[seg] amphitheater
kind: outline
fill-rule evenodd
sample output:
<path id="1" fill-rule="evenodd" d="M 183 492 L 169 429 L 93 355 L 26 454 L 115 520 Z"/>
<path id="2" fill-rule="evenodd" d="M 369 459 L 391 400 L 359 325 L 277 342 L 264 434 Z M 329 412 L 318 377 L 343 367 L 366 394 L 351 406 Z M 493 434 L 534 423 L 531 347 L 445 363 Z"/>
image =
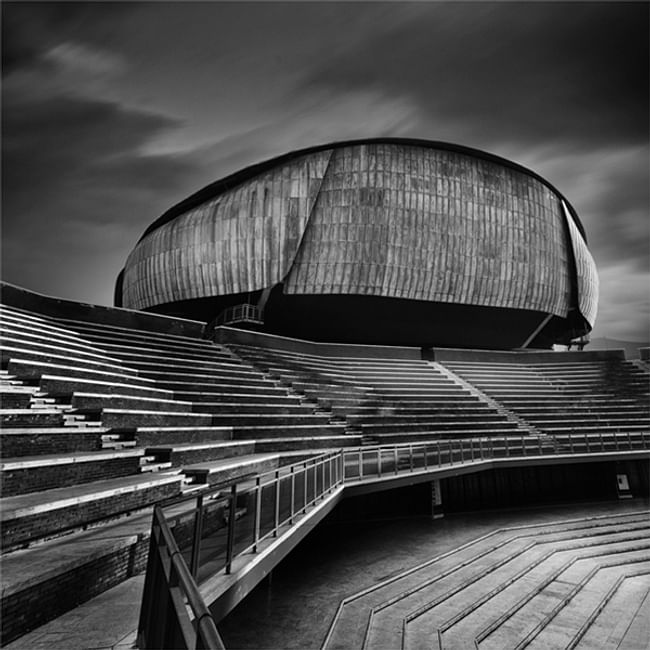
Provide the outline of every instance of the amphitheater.
<path id="1" fill-rule="evenodd" d="M 507 160 L 452 144 L 383 139 L 330 144 L 296 152 L 253 166 L 206 187 L 161 215 L 137 242 L 116 282 L 115 308 L 69 301 L 2 283 L 2 335 L 2 646 L 9 648 L 496 648 L 644 648 L 650 646 L 650 381 L 650 350 L 628 360 L 622 350 L 555 352 L 551 346 L 586 339 L 596 319 L 598 280 L 581 222 L 566 198 L 541 177 Z"/>

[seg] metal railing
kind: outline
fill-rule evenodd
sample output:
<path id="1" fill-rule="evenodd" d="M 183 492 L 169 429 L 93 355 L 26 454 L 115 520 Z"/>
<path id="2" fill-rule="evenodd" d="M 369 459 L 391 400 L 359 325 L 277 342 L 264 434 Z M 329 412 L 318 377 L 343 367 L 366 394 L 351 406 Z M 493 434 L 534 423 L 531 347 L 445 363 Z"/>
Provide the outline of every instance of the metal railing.
<path id="1" fill-rule="evenodd" d="M 219 314 L 213 322 L 211 326 L 227 325 L 237 323 L 241 323 L 264 324 L 264 311 L 255 305 L 248 303 L 243 303 L 225 309 Z"/>
<path id="2" fill-rule="evenodd" d="M 625 433 L 569 433 L 553 437 L 514 436 L 445 440 L 371 447 L 345 448 L 271 471 L 233 486 L 224 494 L 223 488 L 210 488 L 198 494 L 178 498 L 155 507 L 150 550 L 139 630 L 140 648 L 223 648 L 210 613 L 200 595 L 198 585 L 218 573 L 231 574 L 234 560 L 258 553 L 266 540 L 279 537 L 312 509 L 344 486 L 388 479 L 395 476 L 425 473 L 456 465 L 497 459 L 643 450 L 650 449 L 650 433 L 629 430 Z"/>
<path id="3" fill-rule="evenodd" d="M 223 650 L 224 646 L 218 633 L 213 619 L 202 598 L 168 526 L 160 506 L 155 506 L 149 552 L 138 631 L 138 648 L 190 648 Z"/>

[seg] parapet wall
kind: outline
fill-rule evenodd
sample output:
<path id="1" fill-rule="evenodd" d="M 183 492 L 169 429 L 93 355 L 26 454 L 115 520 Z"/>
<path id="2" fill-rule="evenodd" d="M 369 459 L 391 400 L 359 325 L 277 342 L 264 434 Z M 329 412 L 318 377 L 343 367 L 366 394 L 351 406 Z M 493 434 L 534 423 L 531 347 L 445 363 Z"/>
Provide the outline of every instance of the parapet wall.
<path id="1" fill-rule="evenodd" d="M 240 329 L 222 326 L 216 328 L 214 332 L 214 341 L 225 344 L 232 343 L 264 347 L 327 357 L 349 357 L 368 358 L 421 359 L 421 350 L 417 347 L 324 343 L 315 342 Z"/>
<path id="2" fill-rule="evenodd" d="M 90 322 L 117 327 L 130 328 L 160 333 L 201 338 L 205 326 L 203 322 L 182 319 L 126 309 L 96 305 L 57 298 L 37 293 L 2 281 L 0 287 L 2 304 L 12 307 L 51 317 Z"/>
<path id="3" fill-rule="evenodd" d="M 623 349 L 588 351 L 528 351 L 524 350 L 514 351 L 499 351 L 444 348 L 429 348 L 422 350 L 422 357 L 428 360 L 441 362 L 454 361 L 535 364 L 545 363 L 580 362 L 589 362 L 609 360 L 625 360 L 625 353 Z"/>

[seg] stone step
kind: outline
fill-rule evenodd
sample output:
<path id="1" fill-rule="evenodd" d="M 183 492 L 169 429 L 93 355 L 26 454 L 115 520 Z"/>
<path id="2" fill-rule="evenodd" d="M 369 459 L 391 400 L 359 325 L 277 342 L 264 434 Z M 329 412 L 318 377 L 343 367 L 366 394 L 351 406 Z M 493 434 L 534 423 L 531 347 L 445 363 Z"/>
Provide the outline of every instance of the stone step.
<path id="1" fill-rule="evenodd" d="M 508 428 L 496 427 L 488 429 L 466 427 L 461 429 L 429 430 L 404 430 L 396 432 L 387 432 L 363 431 L 363 435 L 371 435 L 378 445 L 387 445 L 405 443 L 423 443 L 428 441 L 437 442 L 443 440 L 450 441 L 470 439 L 483 440 L 486 444 L 491 443 L 495 449 L 505 449 L 505 439 L 513 441 L 508 445 L 513 448 L 517 445 L 521 446 L 522 430 L 517 428 Z M 538 440 L 524 433 L 525 440 Z"/>
<path id="2" fill-rule="evenodd" d="M 131 359 L 163 359 L 167 358 L 191 361 L 221 363 L 236 366 L 243 366 L 242 361 L 217 347 L 206 347 L 202 346 L 199 348 L 172 343 L 164 344 L 149 344 L 145 341 L 132 341 L 120 343 L 118 339 L 107 337 L 97 343 L 104 350 L 115 357 L 126 360 Z"/>
<path id="3" fill-rule="evenodd" d="M 496 429 L 502 430 L 507 429 L 518 429 L 517 423 L 501 418 L 495 417 L 490 421 L 474 419 L 454 419 L 443 421 L 439 419 L 423 420 L 407 422 L 393 421 L 388 420 L 383 422 L 380 420 L 374 423 L 357 422 L 353 423 L 365 434 L 388 433 L 419 431 L 453 431 L 457 429 L 470 429 L 477 431 Z"/>
<path id="4" fill-rule="evenodd" d="M 167 385 L 177 382 L 188 382 L 193 384 L 210 385 L 208 384 L 223 385 L 230 385 L 243 388 L 270 387 L 275 388 L 275 384 L 258 373 L 236 374 L 231 374 L 224 372 L 178 372 L 171 370 L 164 371 L 147 371 L 146 375 L 162 384 Z"/>
<path id="5" fill-rule="evenodd" d="M 133 429 L 137 427 L 152 426 L 208 426 L 213 424 L 211 414 L 206 414 L 177 411 L 172 411 L 133 409 L 103 408 L 99 411 L 89 411 L 85 412 L 99 419 L 104 427 L 111 429 Z"/>
<path id="6" fill-rule="evenodd" d="M 195 412 L 202 412 L 223 415 L 231 414 L 250 415 L 261 415 L 265 414 L 276 415 L 304 415 L 308 416 L 314 413 L 315 409 L 315 405 L 304 404 L 299 402 L 286 404 L 282 402 L 276 403 L 269 403 L 260 401 L 248 403 L 240 403 L 234 400 L 228 402 L 224 401 L 216 402 L 194 402 L 192 409 Z"/>
<path id="7" fill-rule="evenodd" d="M 175 395 L 172 391 L 155 387 L 153 383 L 144 386 L 104 379 L 103 380 L 81 377 L 71 377 L 54 374 L 43 374 L 40 378 L 39 387 L 45 393 L 56 396 L 71 396 L 74 392 L 126 395 L 137 397 L 143 397 L 165 399 L 174 399 Z"/>
<path id="8" fill-rule="evenodd" d="M 534 549 L 530 542 L 551 542 L 572 543 L 572 538 L 579 536 L 588 541 L 588 536 L 595 535 L 594 539 L 606 540 L 616 538 L 622 526 L 646 528 L 648 517 L 644 514 L 635 513 L 631 516 L 609 516 L 580 520 L 549 522 L 535 526 L 495 530 L 464 545 L 432 558 L 400 574 L 391 576 L 363 591 L 349 596 L 341 605 L 323 647 L 329 650 L 345 647 L 402 647 L 402 642 L 407 648 L 409 637 L 403 639 L 380 634 L 385 630 L 388 635 L 401 634 L 404 618 L 416 608 L 441 597 L 452 588 L 462 587 L 465 582 L 473 590 L 472 581 L 490 567 L 508 569 L 519 553 L 520 566 L 526 567 L 526 548 Z M 435 625 L 423 647 L 431 647 L 432 641 L 437 641 Z M 365 634 L 374 628 L 377 645 L 372 646 L 373 634 Z M 493 616 L 498 609 L 489 607 L 490 601 L 485 601 Z M 640 533 L 632 531 L 627 537 L 636 537 Z M 464 647 L 475 647 L 473 640 Z M 444 617 L 440 617 L 437 624 L 443 623 Z M 466 603 L 472 601 L 470 592 Z M 391 614 L 387 621 L 385 614 Z"/>
<path id="9" fill-rule="evenodd" d="M 203 426 L 199 427 L 195 426 L 185 427 L 163 426 L 159 427 L 153 426 L 151 427 L 137 427 L 134 433 L 138 446 L 143 447 L 151 447 L 163 445 L 170 445 L 188 443 L 199 443 L 215 441 L 227 441 L 232 439 L 233 427 L 225 426 Z"/>
<path id="10" fill-rule="evenodd" d="M 64 418 L 60 410 L 56 409 L 33 409 L 29 408 L 23 409 L 3 409 L 0 412 L 0 426 L 5 427 L 27 427 L 50 426 L 59 426 L 64 424 Z"/>
<path id="11" fill-rule="evenodd" d="M 174 390 L 173 395 L 178 399 L 191 401 L 198 405 L 197 403 L 230 404 L 254 404 L 262 402 L 268 405 L 298 405 L 302 404 L 302 398 L 296 395 L 291 395 L 285 390 L 279 390 L 275 393 L 271 394 L 250 392 L 245 392 L 243 388 L 241 392 L 196 391 L 188 390 Z"/>
<path id="12" fill-rule="evenodd" d="M 0 409 L 26 409 L 30 408 L 33 393 L 29 389 L 38 390 L 34 387 L 26 387 L 28 390 L 22 391 L 6 390 L 4 387 L 0 389 Z"/>
<path id="13" fill-rule="evenodd" d="M 78 428 L 66 426 L 64 427 L 35 427 L 3 428 L 1 435 L 3 457 L 11 458 L 49 454 L 66 454 L 90 451 L 98 451 L 104 448 L 103 440 L 106 430 L 101 428 Z"/>
<path id="14" fill-rule="evenodd" d="M 188 345 L 194 344 L 198 345 L 207 346 L 213 345 L 211 342 L 193 335 L 187 335 L 168 332 L 164 332 L 138 327 L 136 328 L 102 322 L 58 317 L 53 317 L 51 320 L 62 326 L 77 331 L 82 330 L 93 333 L 106 333 L 114 335 L 116 338 L 120 336 L 141 336 L 153 341 L 163 340 L 161 341 L 171 340 Z M 167 317 L 162 316 L 163 319 Z"/>
<path id="15" fill-rule="evenodd" d="M 0 327 L 0 334 L 2 334 L 2 342 L 4 346 L 27 349 L 44 353 L 64 354 L 73 356 L 77 358 L 112 364 L 116 364 L 116 357 L 112 357 L 99 351 L 91 350 L 86 346 L 74 345 L 67 340 L 49 339 L 45 337 L 30 333 L 14 331 L 9 328 Z"/>
<path id="16" fill-rule="evenodd" d="M 203 374 L 216 374 L 238 378 L 259 378 L 261 375 L 260 371 L 248 367 L 240 363 L 232 363 L 228 361 L 194 358 L 196 359 L 181 358 L 158 354 L 145 356 L 120 354 L 119 358 L 124 364 L 136 369 L 144 374 L 159 372 L 166 372 L 171 374 L 178 373 L 197 372 Z"/>
<path id="17" fill-rule="evenodd" d="M 3 364 L 8 366 L 9 362 L 13 359 L 21 359 L 33 361 L 37 363 L 71 365 L 77 368 L 86 368 L 93 371 L 96 370 L 124 375 L 128 375 L 137 378 L 139 375 L 137 370 L 122 365 L 118 363 L 99 362 L 94 360 L 79 357 L 73 354 L 55 354 L 26 349 L 25 347 L 15 347 L 3 346 L 1 353 L 1 359 Z"/>
<path id="18" fill-rule="evenodd" d="M 476 416 L 482 416 L 495 412 L 488 404 L 476 401 L 470 402 L 461 402 L 456 406 L 449 406 L 447 402 L 443 402 L 438 406 L 432 404 L 413 406 L 409 402 L 386 405 L 380 402 L 372 406 L 366 405 L 353 407 L 333 406 L 331 411 L 335 414 L 355 418 L 364 419 L 368 417 L 421 417 L 442 415 L 463 417 L 463 415 Z"/>
<path id="19" fill-rule="evenodd" d="M 76 332 L 62 327 L 58 327 L 43 319 L 29 319 L 19 316 L 14 313 L 8 314 L 4 308 L 0 313 L 0 325 L 6 332 L 10 332 L 46 343 L 55 341 L 67 346 L 76 347 L 91 353 L 103 354 L 94 345 Z"/>
<path id="20" fill-rule="evenodd" d="M 140 458 L 145 454 L 141 448 L 132 450 L 83 452 L 72 454 L 46 454 L 35 456 L 3 459 L 0 465 L 0 474 L 2 481 L 2 493 L 5 497 L 85 483 L 102 479 L 114 478 L 140 473 Z"/>
<path id="21" fill-rule="evenodd" d="M 128 476 L 79 484 L 68 487 L 60 487 L 32 493 L 5 497 L 0 500 L 2 547 L 5 553 L 15 547 L 35 540 L 50 537 L 55 534 L 91 524 L 101 520 L 138 509 L 161 500 L 180 494 L 182 476 L 177 472 L 172 473 Z"/>
<path id="22" fill-rule="evenodd" d="M 157 387 L 154 380 L 129 374 L 67 365 L 47 363 L 20 359 L 12 359 L 8 366 L 9 371 L 24 380 L 38 380 L 44 375 L 61 375 L 71 378 L 83 378 L 104 381 L 123 383 L 149 387 Z"/>
<path id="23" fill-rule="evenodd" d="M 311 425 L 307 424 L 281 425 L 273 426 L 275 425 L 267 425 L 233 427 L 233 439 L 251 439 L 283 437 L 290 435 L 294 435 L 298 437 L 307 437 L 341 435 L 345 435 L 345 426 L 340 424 L 329 424 Z"/>
<path id="24" fill-rule="evenodd" d="M 110 408 L 128 410 L 144 410 L 191 412 L 193 408 L 193 402 L 185 401 L 128 395 L 105 393 L 74 392 L 71 400 L 72 406 L 80 411 L 95 411 Z"/>
<path id="25" fill-rule="evenodd" d="M 431 413 L 417 414 L 392 413 L 388 412 L 374 415 L 359 415 L 351 414 L 346 416 L 347 422 L 357 425 L 384 425 L 401 424 L 408 425 L 422 422 L 437 423 L 482 423 L 501 422 L 508 419 L 494 410 L 483 409 L 483 412 L 467 411 L 460 410 L 449 413 L 437 411 Z"/>
<path id="26" fill-rule="evenodd" d="M 624 650 L 632 650 L 643 647 L 648 641 L 648 620 L 650 620 L 650 573 L 626 578 L 616 590 L 609 601 L 605 603 L 603 609 L 594 608 L 595 617 L 581 638 L 577 640 L 577 650 L 585 650 L 603 645 Z"/>
<path id="27" fill-rule="evenodd" d="M 205 484 L 213 486 L 225 485 L 275 469 L 279 466 L 280 454 L 251 454 L 234 459 L 225 459 L 190 465 L 183 468 L 183 473 L 191 479 L 194 484 Z"/>
<path id="28" fill-rule="evenodd" d="M 269 382 L 257 385 L 249 384 L 243 385 L 235 383 L 186 381 L 168 381 L 160 380 L 157 384 L 157 386 L 171 390 L 177 395 L 187 392 L 192 393 L 245 393 L 261 395 L 287 395 L 287 389 L 280 386 L 275 386 Z"/>
<path id="29" fill-rule="evenodd" d="M 183 467 L 194 464 L 229 458 L 233 458 L 251 454 L 255 452 L 255 441 L 224 441 L 198 442 L 147 447 L 146 453 L 151 454 L 160 459 L 164 459 L 171 463 L 172 467 Z"/>
<path id="30" fill-rule="evenodd" d="M 212 424 L 218 425 L 231 426 L 236 428 L 252 426 L 281 426 L 304 425 L 316 426 L 329 424 L 330 416 L 326 414 L 321 415 L 310 413 L 291 414 L 291 415 L 272 413 L 248 414 L 215 414 L 212 414 Z"/>
<path id="31" fill-rule="evenodd" d="M 265 439 L 261 438 L 254 439 L 255 447 L 255 452 L 260 453 L 281 452 L 294 450 L 325 449 L 339 449 L 345 447 L 350 447 L 361 446 L 363 440 L 361 435 L 354 435 L 347 434 L 343 435 L 303 436 L 277 437 Z"/>

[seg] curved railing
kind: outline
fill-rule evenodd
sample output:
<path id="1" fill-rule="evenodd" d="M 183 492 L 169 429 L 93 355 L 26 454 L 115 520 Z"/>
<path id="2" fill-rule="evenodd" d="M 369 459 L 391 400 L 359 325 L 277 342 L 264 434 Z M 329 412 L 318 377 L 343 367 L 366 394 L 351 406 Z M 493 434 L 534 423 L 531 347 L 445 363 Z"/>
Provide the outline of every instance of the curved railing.
<path id="1" fill-rule="evenodd" d="M 155 506 L 150 548 L 138 634 L 140 648 L 224 648 L 213 619 L 200 593 L 200 585 L 217 574 L 231 574 L 234 559 L 240 562 L 245 555 L 255 556 L 263 544 L 286 533 L 314 508 L 347 486 L 383 481 L 404 475 L 427 474 L 453 466 L 501 459 L 650 450 L 650 432 L 626 432 L 614 433 L 568 433 L 554 438 L 526 436 L 448 440 L 369 447 L 345 448 L 265 473 L 227 488 L 214 487 Z"/>

